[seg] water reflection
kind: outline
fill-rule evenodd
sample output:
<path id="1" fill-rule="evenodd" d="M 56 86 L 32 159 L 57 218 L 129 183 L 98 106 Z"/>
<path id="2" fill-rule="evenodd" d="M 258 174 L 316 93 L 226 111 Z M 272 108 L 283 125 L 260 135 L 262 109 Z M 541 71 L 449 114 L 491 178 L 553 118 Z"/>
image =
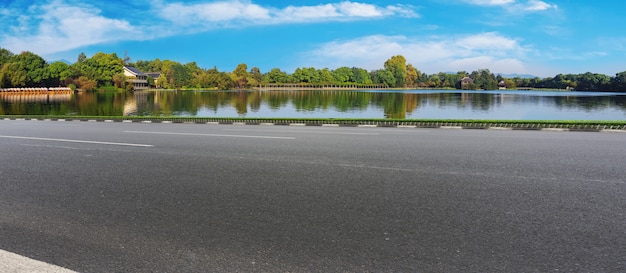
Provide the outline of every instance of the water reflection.
<path id="1" fill-rule="evenodd" d="M 508 91 L 467 92 L 449 91 L 407 91 L 403 92 L 369 91 L 236 91 L 229 92 L 178 91 L 146 91 L 130 93 L 86 93 L 55 95 L 0 95 L 0 114 L 80 115 L 101 116 L 145 116 L 268 117 L 321 118 L 459 118 L 486 119 L 584 119 L 605 120 L 626 118 L 626 95 L 606 93 Z"/>
<path id="2" fill-rule="evenodd" d="M 19 93 L 14 92 L 10 93 L 0 93 L 0 100 L 4 102 L 13 103 L 41 103 L 45 104 L 47 103 L 66 102 L 70 101 L 72 97 L 72 93 L 58 93 L 60 94 L 52 93 Z"/>

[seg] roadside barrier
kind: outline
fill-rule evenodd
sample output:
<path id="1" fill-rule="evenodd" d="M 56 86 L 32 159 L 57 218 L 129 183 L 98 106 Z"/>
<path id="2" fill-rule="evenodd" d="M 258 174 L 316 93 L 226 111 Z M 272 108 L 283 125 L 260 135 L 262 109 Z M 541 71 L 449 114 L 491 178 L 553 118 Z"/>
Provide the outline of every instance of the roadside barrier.
<path id="1" fill-rule="evenodd" d="M 355 127 L 384 127 L 407 128 L 438 128 L 461 129 L 540 130 L 569 131 L 583 131 L 594 132 L 607 131 L 626 132 L 626 121 L 517 121 L 451 120 L 397 120 L 375 119 L 290 119 L 256 118 L 176 117 L 81 117 L 61 116 L 57 117 L 47 116 L 0 116 L 0 119 L 9 120 L 40 120 L 63 121 L 127 122 L 148 123 L 184 123 L 203 124 L 242 125 L 257 126 L 261 125 L 290 126 L 332 126 Z"/>

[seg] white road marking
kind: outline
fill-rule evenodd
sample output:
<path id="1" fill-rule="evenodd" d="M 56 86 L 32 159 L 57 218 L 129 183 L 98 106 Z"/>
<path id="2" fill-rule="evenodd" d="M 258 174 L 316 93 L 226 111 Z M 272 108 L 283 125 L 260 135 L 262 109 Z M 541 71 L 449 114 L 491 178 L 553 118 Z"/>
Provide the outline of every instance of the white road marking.
<path id="1" fill-rule="evenodd" d="M 183 133 L 165 132 L 143 131 L 124 131 L 125 133 L 142 134 L 147 134 L 166 135 L 170 135 L 193 136 L 200 136 L 221 137 L 244 138 L 248 138 L 271 139 L 295 140 L 295 137 L 281 137 L 267 136 L 245 135 L 238 135 L 216 134 L 211 134 L 189 133 Z"/>
<path id="2" fill-rule="evenodd" d="M 75 143 L 95 144 L 104 145 L 112 145 L 123 146 L 144 147 L 154 147 L 154 145 L 143 144 L 125 143 L 110 142 L 92 141 L 80 140 L 64 139 L 46 138 L 34 137 L 12 136 L 0 135 L 0 138 L 17 139 L 37 140 L 46 141 L 66 142 Z"/>
<path id="3" fill-rule="evenodd" d="M 21 144 L 22 146 L 35 147 L 55 148 L 65 149 L 76 150 L 82 150 L 79 148 L 66 146 L 50 145 L 44 145 L 26 144 Z"/>
<path id="4" fill-rule="evenodd" d="M 61 267 L 33 259 L 0 249 L 0 272 L 4 272 L 11 273 L 9 272 L 19 273 L 23 272 L 36 273 L 76 273 L 74 271 Z"/>

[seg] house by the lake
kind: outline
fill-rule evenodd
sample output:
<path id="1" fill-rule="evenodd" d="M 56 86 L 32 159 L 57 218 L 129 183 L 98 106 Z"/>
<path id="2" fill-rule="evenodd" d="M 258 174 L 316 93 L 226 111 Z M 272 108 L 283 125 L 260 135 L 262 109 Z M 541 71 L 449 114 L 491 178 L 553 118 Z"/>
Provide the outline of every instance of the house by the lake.
<path id="1" fill-rule="evenodd" d="M 471 86 L 474 82 L 472 78 L 468 77 L 465 77 L 460 80 L 461 89 L 467 89 L 470 84 Z"/>
<path id="2" fill-rule="evenodd" d="M 498 86 L 499 90 L 503 90 L 507 89 L 506 86 L 506 82 L 503 80 L 501 80 L 498 84 Z"/>
<path id="3" fill-rule="evenodd" d="M 134 67 L 126 66 L 124 66 L 124 74 L 128 79 L 128 81 L 132 84 L 133 88 L 133 90 L 139 90 L 148 89 L 149 87 L 148 81 L 147 78 L 148 76 Z"/>
<path id="4" fill-rule="evenodd" d="M 145 72 L 144 74 L 148 77 L 153 79 L 152 83 L 150 82 L 149 81 L 149 85 L 154 88 L 159 86 L 158 81 L 161 76 L 161 72 Z"/>

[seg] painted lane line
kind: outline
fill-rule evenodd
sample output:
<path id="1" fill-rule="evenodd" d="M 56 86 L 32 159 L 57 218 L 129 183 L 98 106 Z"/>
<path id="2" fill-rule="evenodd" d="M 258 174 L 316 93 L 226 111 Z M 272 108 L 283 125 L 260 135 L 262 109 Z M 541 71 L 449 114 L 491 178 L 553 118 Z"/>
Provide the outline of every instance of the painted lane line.
<path id="1" fill-rule="evenodd" d="M 33 259 L 0 249 L 0 272 L 35 272 L 58 273 L 74 273 L 76 272 L 59 266 L 54 265 L 44 262 Z"/>
<path id="2" fill-rule="evenodd" d="M 211 134 L 189 133 L 182 133 L 166 132 L 144 131 L 124 131 L 124 133 L 143 134 L 167 135 L 192 136 L 201 136 L 220 137 L 243 138 L 248 138 L 271 139 L 294 140 L 295 140 L 295 137 L 278 137 L 268 136 L 246 135 L 238 135 L 216 134 Z"/>
<path id="3" fill-rule="evenodd" d="M 110 142 L 92 141 L 80 140 L 64 139 L 46 138 L 34 137 L 12 136 L 0 135 L 0 138 L 17 139 L 37 140 L 46 141 L 66 142 L 75 143 L 95 144 L 104 145 L 129 146 L 136 147 L 154 147 L 154 145 L 143 144 L 125 143 Z"/>

